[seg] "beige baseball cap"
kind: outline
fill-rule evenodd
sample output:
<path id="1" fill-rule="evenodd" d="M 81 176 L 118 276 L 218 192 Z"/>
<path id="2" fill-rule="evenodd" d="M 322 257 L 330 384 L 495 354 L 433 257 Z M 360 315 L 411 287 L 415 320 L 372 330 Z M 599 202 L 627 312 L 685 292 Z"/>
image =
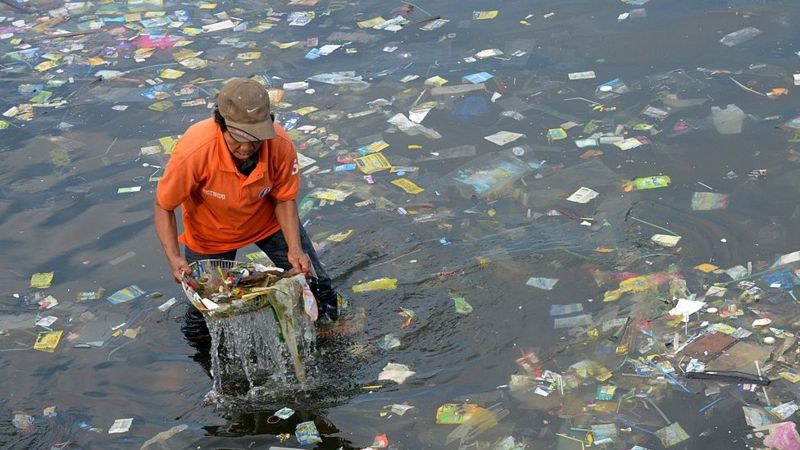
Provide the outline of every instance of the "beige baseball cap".
<path id="1" fill-rule="evenodd" d="M 226 83 L 218 94 L 217 105 L 220 113 L 225 120 L 226 126 L 240 130 L 260 140 L 265 140 L 274 138 L 276 134 L 272 118 L 268 93 L 264 86 L 254 80 L 243 78 L 234 78 Z"/>

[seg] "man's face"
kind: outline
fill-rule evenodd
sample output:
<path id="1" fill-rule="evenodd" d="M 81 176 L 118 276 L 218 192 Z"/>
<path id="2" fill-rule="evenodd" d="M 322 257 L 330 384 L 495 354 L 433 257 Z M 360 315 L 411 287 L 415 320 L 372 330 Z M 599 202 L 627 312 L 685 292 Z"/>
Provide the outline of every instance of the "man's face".
<path id="1" fill-rule="evenodd" d="M 245 132 L 229 126 L 228 128 L 223 134 L 224 137 L 229 150 L 236 159 L 243 161 L 249 158 L 261 148 L 262 141 L 258 140 L 254 137 Z"/>

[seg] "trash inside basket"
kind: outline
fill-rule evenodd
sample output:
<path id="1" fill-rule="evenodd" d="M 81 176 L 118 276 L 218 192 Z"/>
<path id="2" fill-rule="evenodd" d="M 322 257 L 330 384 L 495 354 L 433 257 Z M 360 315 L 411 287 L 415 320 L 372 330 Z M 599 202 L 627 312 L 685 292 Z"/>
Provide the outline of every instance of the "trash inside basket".
<path id="1" fill-rule="evenodd" d="M 282 269 L 275 267 L 269 267 L 262 264 L 218 259 L 208 259 L 195 262 L 190 265 L 193 275 L 184 277 L 181 284 L 189 301 L 207 317 L 218 318 L 241 314 L 269 306 L 275 290 L 280 288 L 294 290 L 295 286 L 287 286 L 286 283 L 298 282 Z M 282 282 L 282 280 L 295 280 Z"/>

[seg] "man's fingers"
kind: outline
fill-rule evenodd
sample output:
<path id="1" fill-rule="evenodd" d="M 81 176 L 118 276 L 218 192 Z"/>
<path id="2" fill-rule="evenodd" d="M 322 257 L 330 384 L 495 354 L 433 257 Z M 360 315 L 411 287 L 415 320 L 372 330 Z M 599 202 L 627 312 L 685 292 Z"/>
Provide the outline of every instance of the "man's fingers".
<path id="1" fill-rule="evenodd" d="M 181 283 L 186 276 L 191 276 L 192 271 L 188 264 L 185 260 L 180 260 L 172 263 L 173 271 L 173 276 L 176 282 L 177 283 Z"/>
<path id="2" fill-rule="evenodd" d="M 309 273 L 311 268 L 310 260 L 308 256 L 304 254 L 300 261 L 301 263 L 301 267 L 304 273 Z"/>

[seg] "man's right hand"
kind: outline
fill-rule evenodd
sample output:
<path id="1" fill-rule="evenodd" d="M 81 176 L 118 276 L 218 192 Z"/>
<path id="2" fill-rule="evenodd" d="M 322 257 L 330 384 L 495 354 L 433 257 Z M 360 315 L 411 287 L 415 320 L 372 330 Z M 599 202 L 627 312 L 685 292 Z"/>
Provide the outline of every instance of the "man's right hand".
<path id="1" fill-rule="evenodd" d="M 178 257 L 170 260 L 170 264 L 174 278 L 176 283 L 181 283 L 181 282 L 185 275 L 191 275 L 191 270 L 188 263 L 183 257 Z"/>

